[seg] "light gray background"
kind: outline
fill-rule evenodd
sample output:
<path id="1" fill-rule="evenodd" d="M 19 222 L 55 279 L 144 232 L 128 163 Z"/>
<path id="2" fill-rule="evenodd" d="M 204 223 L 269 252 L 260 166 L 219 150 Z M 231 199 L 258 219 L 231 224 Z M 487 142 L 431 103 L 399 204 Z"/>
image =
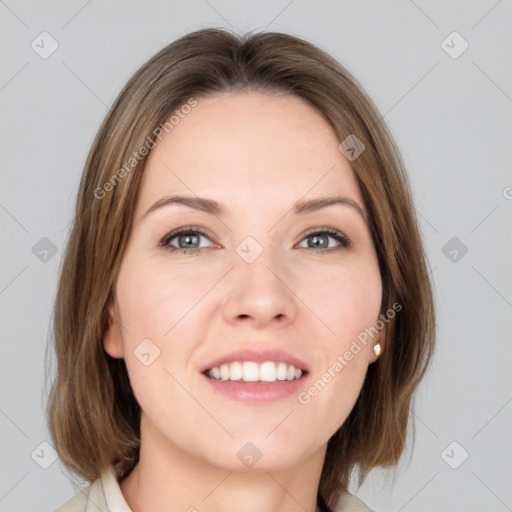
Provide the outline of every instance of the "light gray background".
<path id="1" fill-rule="evenodd" d="M 416 444 L 399 465 L 394 486 L 391 472 L 375 470 L 357 494 L 378 511 L 512 511 L 512 427 L 511 326 L 512 299 L 511 244 L 512 177 L 511 170 L 512 112 L 512 4 L 511 0 L 437 1 L 260 1 L 206 0 L 158 2 L 81 0 L 48 2 L 0 0 L 2 58 L 0 84 L 0 103 L 2 111 L 0 220 L 2 236 L 2 263 L 0 276 L 2 392 L 0 406 L 1 454 L 0 511 L 51 510 L 76 493 L 58 460 L 52 463 L 51 451 L 43 413 L 44 352 L 59 266 L 78 182 L 91 141 L 114 98 L 132 73 L 160 48 L 189 31 L 215 25 L 241 31 L 258 28 L 298 34 L 325 49 L 347 67 L 365 87 L 387 120 L 400 146 L 410 174 L 435 283 L 439 327 L 438 348 L 433 366 L 418 395 L 416 415 Z M 32 42 L 50 47 L 38 37 L 45 30 L 58 42 L 58 50 L 45 60 L 31 48 Z M 31 249 L 45 236 L 57 247 L 56 255 L 42 262 Z M 456 59 L 451 56 L 463 49 L 464 41 L 450 34 L 456 30 L 470 47 Z M 458 237 L 456 253 L 442 247 L 453 237 Z M 461 257 L 462 243 L 468 252 Z"/>

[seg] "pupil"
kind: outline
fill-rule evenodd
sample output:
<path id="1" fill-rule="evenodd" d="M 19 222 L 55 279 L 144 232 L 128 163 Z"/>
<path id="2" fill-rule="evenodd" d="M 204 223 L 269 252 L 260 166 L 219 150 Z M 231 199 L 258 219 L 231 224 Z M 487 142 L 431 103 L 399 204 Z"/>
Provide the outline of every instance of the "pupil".
<path id="1" fill-rule="evenodd" d="M 190 239 L 193 239 L 195 236 L 197 239 L 197 235 L 191 234 L 187 234 L 185 235 L 181 235 L 179 239 L 179 243 L 181 247 L 182 243 L 186 245 L 191 243 L 195 246 L 194 242 Z"/>
<path id="2" fill-rule="evenodd" d="M 321 235 L 321 236 L 316 235 L 311 238 L 315 247 L 327 247 L 328 242 L 326 240 L 327 237 L 325 235 Z"/>

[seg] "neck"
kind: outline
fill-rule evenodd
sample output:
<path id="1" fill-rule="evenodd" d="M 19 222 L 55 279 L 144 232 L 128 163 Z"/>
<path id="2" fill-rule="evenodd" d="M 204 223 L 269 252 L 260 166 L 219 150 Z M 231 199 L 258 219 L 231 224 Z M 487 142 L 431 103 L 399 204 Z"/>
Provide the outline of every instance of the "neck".
<path id="1" fill-rule="evenodd" d="M 158 433 L 153 425 L 142 414 L 141 429 L 141 447 L 139 461 L 132 471 L 120 484 L 121 490 L 132 512 L 165 512 L 176 511 L 199 512 L 238 512 L 242 509 L 246 512 L 317 512 L 317 492 L 326 449 L 326 445 L 306 458 L 299 461 L 292 467 L 278 471 L 267 470 L 263 467 L 259 471 L 235 472 L 209 463 L 181 449 Z"/>

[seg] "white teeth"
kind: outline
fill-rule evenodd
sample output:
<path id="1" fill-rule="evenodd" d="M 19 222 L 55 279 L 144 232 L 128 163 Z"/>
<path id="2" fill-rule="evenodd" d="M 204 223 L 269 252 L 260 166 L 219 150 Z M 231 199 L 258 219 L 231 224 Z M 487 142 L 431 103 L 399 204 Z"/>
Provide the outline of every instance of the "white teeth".
<path id="1" fill-rule="evenodd" d="M 230 380 L 237 381 L 237 380 L 241 380 L 243 375 L 242 370 L 242 365 L 238 362 L 232 362 L 230 366 Z"/>
<path id="2" fill-rule="evenodd" d="M 220 379 L 224 381 L 229 379 L 230 371 L 230 370 L 227 364 L 222 364 L 220 367 Z"/>
<path id="3" fill-rule="evenodd" d="M 260 366 L 259 373 L 259 380 L 267 382 L 276 382 L 276 368 L 274 362 L 265 362 Z"/>
<path id="4" fill-rule="evenodd" d="M 258 364 L 254 362 L 244 362 L 242 366 L 242 379 L 246 382 L 255 382 L 259 380 L 259 371 Z"/>
<path id="5" fill-rule="evenodd" d="M 246 382 L 272 382 L 299 379 L 302 375 L 302 371 L 292 365 L 288 365 L 283 362 L 276 363 L 269 361 L 259 364 L 255 362 L 248 361 L 244 362 L 236 362 L 223 364 L 208 371 L 208 376 L 214 379 L 224 381 L 228 380 L 237 381 L 242 380 Z"/>
<path id="6" fill-rule="evenodd" d="M 284 381 L 282 380 L 287 380 L 287 366 L 285 363 L 281 362 L 280 362 L 277 367 L 277 380 Z"/>

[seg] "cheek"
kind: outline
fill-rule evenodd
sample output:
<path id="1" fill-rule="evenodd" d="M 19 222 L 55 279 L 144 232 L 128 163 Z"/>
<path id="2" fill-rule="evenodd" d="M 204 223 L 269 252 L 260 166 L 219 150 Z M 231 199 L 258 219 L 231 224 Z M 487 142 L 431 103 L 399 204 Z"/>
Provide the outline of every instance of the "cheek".
<path id="1" fill-rule="evenodd" d="M 329 292 L 318 290 L 317 294 L 309 296 L 318 307 L 318 315 L 329 328 L 322 337 L 318 338 L 318 348 L 322 354 L 315 377 L 298 397 L 300 403 L 304 405 L 309 417 L 327 418 L 322 428 L 331 436 L 344 423 L 356 403 L 365 379 L 373 345 L 372 338 L 367 334 L 378 318 L 381 302 L 381 283 L 379 274 L 374 274 L 370 280 L 368 274 L 364 276 L 353 276 L 331 280 L 328 288 Z"/>
<path id="2" fill-rule="evenodd" d="M 131 264 L 129 259 L 120 273 L 117 292 L 122 318 L 129 332 L 138 338 L 152 338 L 165 340 L 169 337 L 168 333 L 178 323 L 205 292 L 208 284 L 202 276 L 168 266 L 163 265 L 157 261 L 149 261 L 137 266 Z"/>
<path id="3" fill-rule="evenodd" d="M 370 359 L 375 338 L 368 334 L 376 332 L 371 330 L 379 317 L 382 295 L 382 286 L 380 274 L 376 262 L 366 260 L 366 265 L 352 265 L 350 269 L 315 276 L 314 282 L 304 283 L 309 291 L 306 302 L 325 326 L 320 325 L 324 335 L 318 338 L 318 347 L 322 355 L 319 363 L 317 379 L 313 383 L 314 388 L 307 389 L 302 404 L 321 395 L 315 407 L 323 408 L 326 415 L 330 409 L 335 412 L 333 425 L 340 424 L 345 420 L 356 401 L 364 381 Z"/>
<path id="4" fill-rule="evenodd" d="M 120 271 L 116 291 L 119 308 L 124 356 L 132 388 L 137 399 L 142 408 L 153 416 L 168 416 L 170 404 L 180 403 L 185 410 L 190 401 L 178 383 L 183 382 L 186 363 L 194 346 L 190 338 L 195 336 L 189 321 L 190 311 L 211 285 L 199 276 L 150 261 L 137 264 L 128 257 Z M 174 423 L 174 417 L 167 420 Z"/>
<path id="5" fill-rule="evenodd" d="M 306 303 L 317 316 L 329 329 L 325 328 L 327 347 L 335 347 L 339 350 L 366 329 L 374 325 L 380 312 L 382 296 L 382 285 L 379 271 L 376 265 L 369 264 L 365 266 L 353 266 L 347 270 L 343 269 L 338 272 L 330 270 L 303 280 L 304 292 L 307 296 Z"/>

